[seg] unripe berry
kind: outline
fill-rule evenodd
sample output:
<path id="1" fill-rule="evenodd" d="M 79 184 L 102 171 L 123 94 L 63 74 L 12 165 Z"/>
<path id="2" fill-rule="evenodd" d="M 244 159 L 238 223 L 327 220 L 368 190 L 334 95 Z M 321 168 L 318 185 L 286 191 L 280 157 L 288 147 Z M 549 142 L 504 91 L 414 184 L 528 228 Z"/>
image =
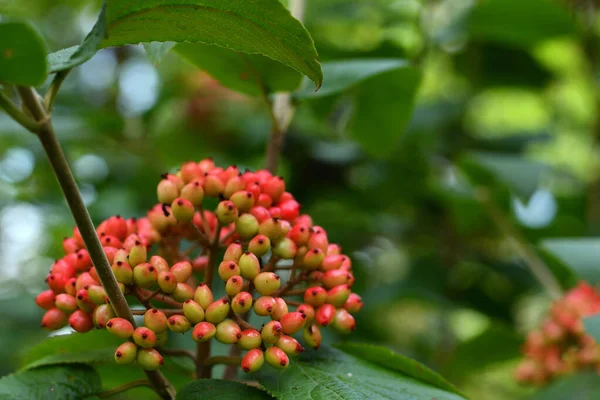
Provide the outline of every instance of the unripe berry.
<path id="1" fill-rule="evenodd" d="M 78 290 L 75 297 L 76 297 L 77 307 L 86 312 L 92 312 L 96 306 L 96 305 L 89 297 L 87 290 L 83 289 L 79 289 L 81 290 Z"/>
<path id="2" fill-rule="evenodd" d="M 250 252 L 245 252 L 247 253 L 242 254 L 239 260 L 239 267 L 241 276 L 249 280 L 254 280 L 260 271 L 260 263 L 256 255 Z"/>
<path id="3" fill-rule="evenodd" d="M 224 200 L 219 203 L 217 207 L 216 214 L 218 219 L 222 224 L 227 225 L 237 220 L 238 218 L 238 210 L 234 203 L 228 200 Z"/>
<path id="4" fill-rule="evenodd" d="M 321 265 L 325 257 L 323 250 L 316 248 L 311 248 L 305 255 L 301 265 L 306 269 L 311 270 L 318 269 Z"/>
<path id="5" fill-rule="evenodd" d="M 177 283 L 176 288 L 171 294 L 170 296 L 175 300 L 179 302 L 184 302 L 189 299 L 192 299 L 194 296 L 194 290 L 190 285 L 183 283 Z"/>
<path id="6" fill-rule="evenodd" d="M 264 235 L 257 235 L 249 242 L 248 247 L 249 252 L 253 253 L 257 257 L 261 257 L 266 254 L 267 254 L 271 247 L 271 243 L 269 238 Z"/>
<path id="7" fill-rule="evenodd" d="M 224 281 L 226 281 L 233 276 L 240 275 L 240 269 L 237 263 L 230 261 L 224 261 L 219 264 L 218 271 L 219 277 Z"/>
<path id="8" fill-rule="evenodd" d="M 66 314 L 62 311 L 57 308 L 52 308 L 47 310 L 43 317 L 41 321 L 41 327 L 50 330 L 56 330 L 62 328 L 67 322 L 68 318 Z"/>
<path id="9" fill-rule="evenodd" d="M 300 212 L 300 204 L 295 200 L 291 199 L 279 204 L 280 212 L 280 217 L 286 220 L 291 221 L 295 220 L 298 216 Z"/>
<path id="10" fill-rule="evenodd" d="M 55 292 L 53 293 L 64 293 L 65 289 L 65 285 L 69 279 L 69 277 L 63 275 L 57 274 L 49 274 L 46 278 L 46 283 L 49 285 L 47 286 Z"/>
<path id="11" fill-rule="evenodd" d="M 203 182 L 203 187 L 205 195 L 211 197 L 216 197 L 223 193 L 224 189 L 224 184 L 218 176 L 214 175 L 206 175 Z"/>
<path id="12" fill-rule="evenodd" d="M 159 273 L 157 280 L 158 285 L 162 292 L 169 294 L 174 292 L 176 290 L 178 282 L 175 275 L 169 271 L 163 271 Z"/>
<path id="13" fill-rule="evenodd" d="M 66 314 L 70 314 L 75 311 L 78 307 L 77 303 L 77 299 L 73 296 L 69 295 L 65 293 L 60 294 L 56 295 L 55 306 L 60 310 L 66 313 Z"/>
<path id="14" fill-rule="evenodd" d="M 107 296 L 105 291 L 103 287 L 99 285 L 92 285 L 87 288 L 87 290 L 89 297 L 95 304 L 100 305 L 105 304 L 107 301 Z"/>
<path id="15" fill-rule="evenodd" d="M 345 256 L 336 254 L 334 255 L 329 255 L 325 256 L 321 265 L 321 269 L 324 271 L 336 270 L 340 268 L 344 259 Z"/>
<path id="16" fill-rule="evenodd" d="M 162 257 L 157 255 L 155 255 L 150 258 L 150 264 L 156 269 L 158 273 L 165 271 L 170 271 L 169 265 L 167 261 Z"/>
<path id="17" fill-rule="evenodd" d="M 280 369 L 286 369 L 289 365 L 289 358 L 283 350 L 278 347 L 273 346 L 266 349 L 265 354 L 265 359 L 267 363 L 275 368 Z"/>
<path id="18" fill-rule="evenodd" d="M 189 299 L 184 302 L 183 307 L 183 311 L 185 316 L 191 324 L 196 324 L 204 320 L 205 314 L 203 309 L 199 304 L 193 300 Z"/>
<path id="19" fill-rule="evenodd" d="M 144 315 L 144 325 L 151 330 L 156 333 L 161 333 L 167 331 L 167 318 L 165 314 L 161 311 L 154 308 L 147 311 Z"/>
<path id="20" fill-rule="evenodd" d="M 252 308 L 252 304 L 253 300 L 251 294 L 247 292 L 241 292 L 234 296 L 231 302 L 231 308 L 235 314 L 243 314 L 247 312 Z"/>
<path id="21" fill-rule="evenodd" d="M 241 292 L 243 288 L 244 284 L 244 281 L 242 277 L 238 275 L 234 275 L 228 279 L 226 283 L 225 288 L 226 293 L 230 296 L 234 296 Z"/>
<path id="22" fill-rule="evenodd" d="M 258 348 L 262 343 L 262 338 L 260 332 L 254 329 L 247 329 L 242 331 L 238 342 L 237 343 L 239 347 L 245 350 L 249 350 L 251 349 Z"/>
<path id="23" fill-rule="evenodd" d="M 281 258 L 291 260 L 296 256 L 297 251 L 297 247 L 295 243 L 291 239 L 287 238 L 282 238 L 272 249 L 273 255 Z"/>
<path id="24" fill-rule="evenodd" d="M 156 343 L 156 334 L 150 329 L 146 327 L 139 327 L 134 330 L 132 337 L 135 343 L 139 346 L 143 348 L 149 348 L 153 347 Z"/>
<path id="25" fill-rule="evenodd" d="M 249 211 L 253 207 L 255 200 L 253 194 L 247 191 L 240 190 L 242 191 L 238 191 L 231 195 L 230 200 L 237 208 L 241 213 L 245 213 Z"/>
<path id="26" fill-rule="evenodd" d="M 189 201 L 195 206 L 199 206 L 202 204 L 204 197 L 204 189 L 202 188 L 202 184 L 200 180 L 195 180 L 189 183 L 182 188 L 180 195 L 181 198 Z"/>
<path id="27" fill-rule="evenodd" d="M 290 229 L 288 222 L 277 218 L 271 218 L 260 223 L 259 229 L 259 233 L 267 236 L 271 241 L 275 242 L 281 240 L 286 236 Z"/>
<path id="28" fill-rule="evenodd" d="M 191 329 L 191 325 L 185 316 L 181 315 L 172 315 L 168 320 L 168 326 L 171 331 L 178 333 L 184 333 Z"/>
<path id="29" fill-rule="evenodd" d="M 131 284 L 133 281 L 133 271 L 130 265 L 123 261 L 116 261 L 111 268 L 114 274 L 117 281 L 127 285 Z"/>
<path id="30" fill-rule="evenodd" d="M 332 323 L 332 327 L 339 333 L 348 333 L 351 331 L 356 329 L 355 319 L 347 310 L 343 309 L 337 309 L 335 317 Z"/>
<path id="31" fill-rule="evenodd" d="M 106 323 L 106 327 L 108 331 L 112 334 L 116 335 L 118 337 L 123 339 L 127 339 L 131 337 L 134 331 L 133 325 L 127 320 L 123 318 L 112 318 Z"/>
<path id="32" fill-rule="evenodd" d="M 271 318 L 274 320 L 279 320 L 285 315 L 288 313 L 288 307 L 286 301 L 282 298 L 275 298 L 275 305 L 271 314 Z"/>
<path id="33" fill-rule="evenodd" d="M 108 321 L 116 316 L 116 315 L 112 307 L 108 304 L 102 304 L 95 309 L 93 313 L 93 322 L 96 327 L 100 329 L 104 329 Z"/>
<path id="34" fill-rule="evenodd" d="M 114 355 L 114 359 L 117 364 L 123 365 L 132 363 L 136 360 L 137 356 L 138 348 L 134 343 L 130 342 L 125 342 L 119 346 L 116 350 Z"/>
<path id="35" fill-rule="evenodd" d="M 245 240 L 249 240 L 255 236 L 258 232 L 259 228 L 259 224 L 256 218 L 251 214 L 246 214 L 241 215 L 235 222 L 235 227 L 238 234 L 241 238 Z"/>
<path id="36" fill-rule="evenodd" d="M 270 321 L 265 324 L 261 331 L 261 336 L 264 342 L 269 344 L 273 344 L 277 342 L 283 333 L 282 326 L 279 321 Z"/>
<path id="37" fill-rule="evenodd" d="M 290 312 L 281 317 L 280 322 L 284 333 L 290 335 L 295 333 L 299 331 L 303 328 L 306 321 L 306 315 L 302 313 L 298 312 Z"/>
<path id="38" fill-rule="evenodd" d="M 326 302 L 327 298 L 327 291 L 321 287 L 316 286 L 306 289 L 304 295 L 304 302 L 314 307 L 317 307 L 322 305 Z"/>
<path id="39" fill-rule="evenodd" d="M 151 264 L 147 263 L 141 263 L 133 268 L 133 279 L 136 285 L 142 288 L 149 288 L 153 286 L 157 283 L 158 273 L 156 269 Z"/>
<path id="40" fill-rule="evenodd" d="M 330 304 L 324 304 L 317 309 L 315 313 L 315 322 L 322 326 L 326 326 L 330 324 L 333 320 L 336 314 L 336 310 L 334 306 Z"/>
<path id="41" fill-rule="evenodd" d="M 159 183 L 157 187 L 157 195 L 159 203 L 166 204 L 171 204 L 179 195 L 179 190 L 176 184 L 171 181 L 167 179 L 162 179 Z"/>
<path id="42" fill-rule="evenodd" d="M 147 258 L 147 250 L 146 246 L 139 241 L 136 241 L 135 245 L 131 248 L 129 254 L 128 258 L 130 266 L 134 267 L 142 263 L 145 263 Z"/>
<path id="43" fill-rule="evenodd" d="M 246 353 L 242 360 L 241 365 L 242 370 L 247 373 L 252 373 L 257 371 L 263 366 L 264 362 L 264 354 L 262 350 L 258 349 L 252 349 Z"/>
<path id="44" fill-rule="evenodd" d="M 351 291 L 348 285 L 344 284 L 340 285 L 334 287 L 327 292 L 327 303 L 331 304 L 336 307 L 342 307 L 345 303 L 349 297 Z"/>
<path id="45" fill-rule="evenodd" d="M 164 359 L 157 350 L 150 348 L 143 348 L 138 350 L 137 357 L 137 362 L 143 369 L 148 371 L 157 370 L 160 366 L 164 364 Z"/>
<path id="46" fill-rule="evenodd" d="M 325 288 L 329 289 L 339 285 L 347 284 L 350 273 L 344 270 L 338 269 L 335 270 L 330 270 L 326 272 L 323 276 L 322 281 Z"/>
<path id="47" fill-rule="evenodd" d="M 188 222 L 192 220 L 195 212 L 194 206 L 191 201 L 185 199 L 180 197 L 174 199 L 171 205 L 171 210 L 175 218 L 178 222 L 183 223 Z"/>
<path id="48" fill-rule="evenodd" d="M 281 282 L 279 276 L 272 272 L 262 272 L 255 277 L 253 281 L 255 287 L 258 292 L 262 295 L 270 295 L 275 293 L 280 287 Z"/>
<path id="49" fill-rule="evenodd" d="M 254 302 L 254 306 L 253 308 L 255 313 L 260 316 L 266 316 L 271 315 L 274 309 L 276 304 L 274 298 L 270 296 L 263 296 L 259 298 Z"/>
<path id="50" fill-rule="evenodd" d="M 226 318 L 229 313 L 230 309 L 230 305 L 228 301 L 224 299 L 222 299 L 214 302 L 209 305 L 205 310 L 205 320 L 211 323 L 216 324 L 222 321 Z"/>
<path id="51" fill-rule="evenodd" d="M 226 344 L 232 344 L 237 343 L 241 336 L 241 330 L 238 324 L 232 320 L 226 319 L 218 324 L 216 327 L 216 333 L 215 337 L 217 341 Z"/>
<path id="52" fill-rule="evenodd" d="M 200 283 L 196 289 L 193 297 L 194 301 L 198 303 L 205 311 L 208 307 L 214 300 L 212 292 L 210 288 L 205 283 Z"/>
<path id="53" fill-rule="evenodd" d="M 235 193 L 245 188 L 245 184 L 241 176 L 235 176 L 230 179 L 227 182 L 225 186 L 224 193 L 223 193 L 225 198 L 229 198 Z"/>
<path id="54" fill-rule="evenodd" d="M 171 267 L 170 271 L 176 278 L 178 282 L 184 283 L 191 277 L 192 273 L 192 264 L 188 261 L 182 261 L 175 264 Z"/>
<path id="55" fill-rule="evenodd" d="M 243 253 L 243 249 L 241 244 L 238 242 L 229 245 L 226 250 L 223 257 L 223 261 L 232 261 L 236 263 L 238 263 L 238 262 L 240 258 Z"/>
<path id="56" fill-rule="evenodd" d="M 216 327 L 212 324 L 208 322 L 201 322 L 196 324 L 192 332 L 192 339 L 198 342 L 204 342 L 208 341 L 212 339 L 216 333 Z"/>
<path id="57" fill-rule="evenodd" d="M 358 312 L 362 309 L 363 305 L 363 304 L 362 300 L 360 296 L 354 293 L 351 293 L 345 303 L 343 307 L 349 312 L 353 314 Z"/>
<path id="58" fill-rule="evenodd" d="M 56 295 L 55 295 L 54 291 L 50 290 L 45 290 L 36 296 L 35 301 L 36 303 L 40 308 L 48 310 L 54 307 Z"/>
<path id="59" fill-rule="evenodd" d="M 301 304 L 301 305 L 297 307 L 296 311 L 301 313 L 305 315 L 306 317 L 306 323 L 311 323 L 313 320 L 315 315 L 315 311 L 313 307 L 311 305 L 305 304 Z"/>
<path id="60" fill-rule="evenodd" d="M 69 318 L 69 324 L 76 332 L 83 333 L 90 331 L 93 327 L 93 321 L 91 315 L 82 310 L 77 310 L 71 314 Z"/>
<path id="61" fill-rule="evenodd" d="M 299 354 L 304 351 L 303 347 L 297 340 L 290 336 L 283 335 L 278 341 L 275 345 L 281 349 L 289 356 L 295 356 Z"/>
<path id="62" fill-rule="evenodd" d="M 322 340 L 322 336 L 319 328 L 316 324 L 312 324 L 305 327 L 303 331 L 303 339 L 306 345 L 313 348 L 318 349 L 320 346 Z"/>

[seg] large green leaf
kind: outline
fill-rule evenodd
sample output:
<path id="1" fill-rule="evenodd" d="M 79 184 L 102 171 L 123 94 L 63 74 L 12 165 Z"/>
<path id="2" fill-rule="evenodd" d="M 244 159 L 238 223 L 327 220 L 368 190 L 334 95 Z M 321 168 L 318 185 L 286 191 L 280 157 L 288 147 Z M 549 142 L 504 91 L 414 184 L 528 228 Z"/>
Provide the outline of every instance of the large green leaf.
<path id="1" fill-rule="evenodd" d="M 570 268 L 578 278 L 594 284 L 600 281 L 600 270 L 597 256 L 600 252 L 600 238 L 556 238 L 542 240 L 541 247 L 553 255 Z"/>
<path id="2" fill-rule="evenodd" d="M 149 43 L 144 43 L 143 45 L 145 49 L 147 55 L 150 60 L 155 66 L 159 64 L 167 53 L 173 48 L 176 44 L 172 42 L 153 42 Z"/>
<path id="3" fill-rule="evenodd" d="M 12 84 L 32 86 L 37 86 L 43 83 L 47 75 L 46 50 L 43 40 L 33 28 L 29 24 L 18 22 L 6 22 L 0 24 L 0 82 L 4 82 Z"/>
<path id="4" fill-rule="evenodd" d="M 338 348 L 352 355 L 379 365 L 387 369 L 399 372 L 435 386 L 441 389 L 455 392 L 460 394 L 460 391 L 451 383 L 438 373 L 432 370 L 420 363 L 401 354 L 396 353 L 385 347 L 368 344 L 356 343 L 345 343 L 335 346 Z"/>
<path id="5" fill-rule="evenodd" d="M 298 72 L 281 64 L 261 55 L 238 53 L 220 47 L 197 43 L 184 43 L 176 46 L 175 51 L 196 66 L 206 71 L 224 85 L 237 91 L 252 95 L 259 95 L 263 92 L 292 91 L 300 84 L 301 76 Z"/>
<path id="6" fill-rule="evenodd" d="M 328 348 L 322 348 L 317 351 L 306 355 L 290 363 L 289 368 L 283 371 L 275 371 L 264 368 L 257 376 L 258 380 L 269 393 L 281 400 L 328 400 L 333 398 L 341 400 L 367 399 L 372 400 L 378 399 L 409 400 L 453 400 L 464 399 L 460 395 L 442 390 L 403 374 L 383 368 L 380 366 L 349 355 L 339 350 Z"/>
<path id="7" fill-rule="evenodd" d="M 379 157 L 387 157 L 395 150 L 397 142 L 409 121 L 414 107 L 414 101 L 420 82 L 421 75 L 419 70 L 411 66 L 407 61 L 400 59 L 370 59 L 366 60 L 347 60 L 324 63 L 323 70 L 327 78 L 322 88 L 316 93 L 305 84 L 294 95 L 298 98 L 308 99 L 347 93 L 353 101 L 353 114 L 348 126 L 352 136 L 370 154 Z"/>
<path id="8" fill-rule="evenodd" d="M 594 373 L 590 372 L 563 377 L 557 380 L 540 390 L 529 399 L 534 400 L 597 400 L 600 392 L 600 376 Z"/>
<path id="9" fill-rule="evenodd" d="M 71 400 L 69 399 L 78 400 L 95 394 L 100 391 L 101 385 L 100 377 L 94 369 L 88 366 L 82 365 L 67 365 L 69 366 L 51 367 L 45 367 L 13 374 L 0 379 L 0 399 L 13 400 L 29 400 L 34 399 L 39 400 L 52 399 Z"/>
<path id="10" fill-rule="evenodd" d="M 574 34 L 575 30 L 573 20 L 568 10 L 557 1 L 551 0 L 488 0 L 478 2 L 469 19 L 469 32 L 472 38 L 476 40 L 480 39 L 510 44 L 515 46 L 529 48 L 545 40 L 561 36 Z"/>
<path id="11" fill-rule="evenodd" d="M 292 17 L 288 10 L 277 0 L 154 0 L 127 2 L 120 0 L 107 0 L 106 5 L 106 15 L 101 14 L 92 32 L 97 33 L 107 32 L 99 47 L 115 46 L 145 42 L 182 42 L 203 43 L 251 54 L 261 54 L 299 71 L 310 78 L 319 87 L 322 82 L 323 76 L 312 39 L 301 23 Z M 52 68 L 55 70 L 73 66 L 73 55 L 68 62 Z M 86 45 L 85 54 L 89 53 Z"/>
<path id="12" fill-rule="evenodd" d="M 254 387 L 239 383 L 225 380 L 213 379 L 204 379 L 192 382 L 178 391 L 177 400 L 236 400 L 240 399 L 249 400 L 267 400 L 272 398 L 264 392 Z"/>

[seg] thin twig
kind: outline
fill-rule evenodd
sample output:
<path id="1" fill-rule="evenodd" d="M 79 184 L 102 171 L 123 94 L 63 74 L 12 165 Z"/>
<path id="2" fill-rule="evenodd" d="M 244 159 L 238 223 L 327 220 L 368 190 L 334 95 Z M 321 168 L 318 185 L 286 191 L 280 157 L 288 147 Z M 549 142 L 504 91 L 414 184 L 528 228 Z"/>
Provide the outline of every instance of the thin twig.
<path id="1" fill-rule="evenodd" d="M 290 280 L 274 294 L 271 296 L 276 297 L 280 297 L 287 293 L 287 292 L 297 284 L 304 280 L 308 274 L 308 271 L 306 271 L 301 273 L 298 277 L 294 278 L 290 278 Z M 292 273 L 291 277 L 294 275 Z"/>
<path id="2" fill-rule="evenodd" d="M 161 354 L 169 356 L 180 357 L 187 357 L 191 359 L 195 364 L 196 360 L 196 355 L 194 351 L 182 349 L 176 349 L 160 348 L 158 349 L 157 349 Z"/>
<path id="3" fill-rule="evenodd" d="M 250 329 L 257 330 L 257 329 L 247 322 L 232 312 L 231 314 L 230 312 L 230 318 L 240 326 L 241 328 L 246 329 Z"/>
<path id="4" fill-rule="evenodd" d="M 181 308 L 183 303 L 178 302 L 165 294 L 160 293 L 154 295 L 151 299 L 171 306 Z M 134 293 L 140 302 L 141 302 L 144 297 L 148 297 L 153 292 L 147 289 L 137 288 L 137 295 L 134 291 Z M 147 302 L 145 303 L 147 304 L 141 303 L 148 308 L 153 308 L 153 306 Z M 138 295 L 141 297 L 137 297 Z"/>
<path id="5" fill-rule="evenodd" d="M 241 357 L 218 356 L 212 356 L 214 357 L 207 358 L 204 362 L 204 366 L 209 367 L 211 367 L 217 364 L 239 364 L 241 361 Z"/>
<path id="6" fill-rule="evenodd" d="M 182 315 L 183 313 L 183 309 L 156 309 L 159 311 L 163 312 L 166 316 L 177 315 Z M 132 310 L 132 314 L 135 315 L 145 315 L 148 310 Z"/>
<path id="7" fill-rule="evenodd" d="M 4 109 L 10 117 L 29 131 L 36 134 L 40 131 L 41 125 L 36 121 L 31 118 L 18 109 L 18 108 L 4 93 L 0 93 L 0 108 Z"/>
<path id="8" fill-rule="evenodd" d="M 547 265 L 543 261 L 532 249 L 526 240 L 518 230 L 492 200 L 487 188 L 478 188 L 476 192 L 476 198 L 484 207 L 490 217 L 504 236 L 511 239 L 516 251 L 528 266 L 534 276 L 551 297 L 555 299 L 562 297 L 562 289 Z"/>
<path id="9" fill-rule="evenodd" d="M 57 72 L 44 97 L 44 105 L 47 110 L 51 112 L 55 98 L 62 84 L 71 70 L 72 69 L 68 69 Z"/>
<path id="10" fill-rule="evenodd" d="M 146 386 L 152 389 L 152 384 L 149 380 L 145 379 L 141 379 L 132 381 L 116 387 L 112 389 L 106 390 L 96 394 L 95 397 L 103 398 L 110 397 L 114 395 L 134 388 Z"/>

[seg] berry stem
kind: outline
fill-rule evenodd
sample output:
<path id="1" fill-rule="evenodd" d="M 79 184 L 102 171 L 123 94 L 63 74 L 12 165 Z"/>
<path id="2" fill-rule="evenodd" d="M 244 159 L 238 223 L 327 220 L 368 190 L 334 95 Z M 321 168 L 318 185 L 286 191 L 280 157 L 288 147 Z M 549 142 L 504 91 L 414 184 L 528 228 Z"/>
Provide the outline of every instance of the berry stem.
<path id="1" fill-rule="evenodd" d="M 205 366 L 209 368 L 217 364 L 239 364 L 241 361 L 241 357 L 218 356 L 217 356 L 212 356 L 214 357 L 207 358 L 204 363 Z"/>
<path id="2" fill-rule="evenodd" d="M 14 120 L 31 132 L 37 134 L 41 127 L 39 123 L 26 115 L 18 109 L 18 108 L 7 96 L 0 92 L 0 108 L 4 109 L 7 114 Z"/>
<path id="3" fill-rule="evenodd" d="M 252 329 L 257 330 L 257 329 L 243 319 L 238 316 L 232 312 L 231 311 L 230 316 L 238 325 L 244 329 Z"/>
<path id="4" fill-rule="evenodd" d="M 181 308 L 183 303 L 178 302 L 170 297 L 164 294 L 158 293 L 153 292 L 147 289 L 137 288 L 134 294 L 139 301 L 147 308 L 149 309 L 154 307 L 148 302 L 151 300 L 155 300 L 171 306 Z"/>
<path id="5" fill-rule="evenodd" d="M 37 92 L 32 87 L 18 87 L 19 94 L 24 104 L 39 125 L 39 129 L 35 132 L 40 140 L 49 160 L 84 242 L 86 248 L 94 265 L 111 305 L 118 316 L 127 319 L 135 326 L 133 316 L 125 298 L 121 292 L 103 249 L 88 211 L 84 203 L 65 156 L 54 132 L 50 116 L 45 109 Z M 168 380 L 158 371 L 145 371 L 156 392 L 164 399 L 173 399 L 175 395 L 175 390 Z"/>
<path id="6" fill-rule="evenodd" d="M 62 84 L 72 69 L 65 69 L 67 70 L 60 71 L 56 73 L 54 78 L 44 97 L 44 105 L 47 110 L 51 112 L 55 98 Z"/>
<path id="7" fill-rule="evenodd" d="M 140 379 L 138 380 L 132 381 L 116 387 L 112 389 L 106 390 L 97 394 L 96 393 L 96 397 L 103 398 L 110 397 L 114 395 L 137 387 L 141 387 L 146 386 L 152 388 L 151 382 L 146 379 Z"/>
<path id="8" fill-rule="evenodd" d="M 156 349 L 163 355 L 172 356 L 178 357 L 177 356 L 190 358 L 195 364 L 196 361 L 196 353 L 190 350 L 179 349 L 175 349 L 159 348 L 160 349 Z"/>
<path id="9" fill-rule="evenodd" d="M 175 315 L 183 315 L 183 309 L 158 309 L 158 311 L 160 311 L 164 313 L 164 314 L 168 316 Z M 148 311 L 146 310 L 132 310 L 132 314 L 135 315 L 143 315 Z"/>
<path id="10" fill-rule="evenodd" d="M 531 248 L 525 239 L 514 225 L 493 201 L 487 188 L 480 187 L 476 191 L 475 197 L 484 207 L 491 219 L 504 236 L 511 240 L 516 251 L 529 267 L 534 276 L 546 291 L 553 299 L 557 299 L 563 296 L 563 292 L 559 284 L 548 267 L 543 261 Z"/>
<path id="11" fill-rule="evenodd" d="M 293 278 L 296 269 L 292 269 L 292 272 L 290 276 L 290 280 L 274 294 L 271 296 L 276 297 L 281 297 L 285 294 L 287 294 L 290 289 L 303 280 L 304 280 L 308 273 L 306 271 L 297 276 L 298 277 Z"/>

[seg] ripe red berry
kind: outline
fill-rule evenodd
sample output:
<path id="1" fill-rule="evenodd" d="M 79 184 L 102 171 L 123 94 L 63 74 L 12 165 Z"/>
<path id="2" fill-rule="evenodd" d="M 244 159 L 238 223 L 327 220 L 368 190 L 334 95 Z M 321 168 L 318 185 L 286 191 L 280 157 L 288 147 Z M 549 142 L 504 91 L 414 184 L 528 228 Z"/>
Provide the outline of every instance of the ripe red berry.
<path id="1" fill-rule="evenodd" d="M 350 275 L 350 273 L 344 270 L 340 269 L 336 269 L 334 270 L 330 270 L 324 273 L 322 280 L 323 285 L 328 289 L 332 288 L 336 286 L 346 284 Z"/>
<path id="2" fill-rule="evenodd" d="M 288 234 L 288 237 L 292 240 L 299 246 L 303 246 L 307 243 L 310 236 L 310 229 L 307 225 L 299 224 L 295 224 Z"/>
<path id="3" fill-rule="evenodd" d="M 96 327 L 100 329 L 104 329 L 108 321 L 116 316 L 116 315 L 111 305 L 107 304 L 102 304 L 95 309 L 93 313 L 93 322 Z"/>
<path id="4" fill-rule="evenodd" d="M 46 284 L 47 282 L 48 287 L 56 293 L 61 293 L 65 292 L 65 285 L 69 279 L 69 277 L 58 274 L 49 274 L 46 279 Z"/>
<path id="5" fill-rule="evenodd" d="M 350 288 L 347 284 L 343 284 L 334 287 L 327 292 L 327 303 L 331 304 L 336 307 L 342 307 L 348 299 L 351 292 Z"/>
<path id="6" fill-rule="evenodd" d="M 69 320 L 69 325 L 76 331 L 80 333 L 84 333 L 90 331 L 93 327 L 93 321 L 91 315 L 82 310 L 76 310 L 70 315 Z"/>
<path id="7" fill-rule="evenodd" d="M 321 287 L 316 286 L 306 289 L 304 295 L 304 302 L 314 307 L 317 307 L 322 305 L 326 302 L 327 298 L 327 291 Z"/>
<path id="8" fill-rule="evenodd" d="M 341 333 L 348 333 L 356 328 L 355 320 L 353 316 L 345 309 L 339 309 L 336 313 L 335 317 L 332 323 L 332 327 L 337 331 Z"/>
<path id="9" fill-rule="evenodd" d="M 336 314 L 336 310 L 334 306 L 330 304 L 324 304 L 317 309 L 315 313 L 315 322 L 322 326 L 326 326 L 330 324 L 333 320 Z"/>
<path id="10" fill-rule="evenodd" d="M 64 276 L 70 278 L 75 276 L 75 267 L 64 259 L 60 259 L 55 262 L 51 268 L 50 273 L 53 274 L 59 274 Z"/>
<path id="11" fill-rule="evenodd" d="M 196 324 L 192 332 L 192 339 L 198 342 L 204 342 L 208 341 L 212 339 L 216 333 L 216 327 L 212 323 L 206 322 L 201 322 Z"/>
<path id="12" fill-rule="evenodd" d="M 265 360 L 263 351 L 259 349 L 252 349 L 246 353 L 242 360 L 241 365 L 242 370 L 247 373 L 252 373 L 258 371 L 263 365 Z"/>
<path id="13" fill-rule="evenodd" d="M 48 310 L 54 307 L 54 304 L 56 296 L 53 290 L 46 290 L 38 294 L 38 295 L 35 300 L 36 303 L 40 308 Z"/>
<path id="14" fill-rule="evenodd" d="M 55 306 L 60 310 L 66 313 L 66 314 L 70 314 L 75 311 L 78 307 L 77 303 L 77 299 L 73 296 L 69 295 L 65 293 L 60 294 L 56 295 Z"/>
<path id="15" fill-rule="evenodd" d="M 240 292 L 234 296 L 231 302 L 231 308 L 233 312 L 240 315 L 245 313 L 249 311 L 252 307 L 253 302 L 252 295 L 247 292 Z"/>
<path id="16" fill-rule="evenodd" d="M 41 321 L 41 327 L 50 330 L 56 330 L 62 328 L 67 323 L 68 319 L 67 315 L 62 311 L 57 308 L 52 308 L 47 310 L 43 317 Z"/>
<path id="17" fill-rule="evenodd" d="M 321 265 L 321 270 L 326 271 L 335 270 L 341 267 L 343 261 L 345 256 L 337 254 L 332 254 L 334 255 L 329 255 L 325 256 L 323 261 Z"/>
<path id="18" fill-rule="evenodd" d="M 281 317 L 280 322 L 284 333 L 290 335 L 300 331 L 303 327 L 306 321 L 306 315 L 302 313 L 298 312 L 290 312 Z"/>
<path id="19" fill-rule="evenodd" d="M 301 305 L 297 307 L 296 311 L 301 313 L 305 315 L 306 317 L 306 323 L 310 323 L 314 320 L 315 312 L 314 308 L 310 305 L 306 304 L 301 304 Z"/>
<path id="20" fill-rule="evenodd" d="M 277 341 L 275 345 L 281 349 L 289 356 L 295 356 L 299 354 L 304 351 L 303 347 L 297 340 L 290 336 L 284 335 Z"/>
<path id="21" fill-rule="evenodd" d="M 351 313 L 355 313 L 359 312 L 362 308 L 363 304 L 362 300 L 360 296 L 354 293 L 351 293 L 345 303 L 343 307 L 349 312 Z"/>

